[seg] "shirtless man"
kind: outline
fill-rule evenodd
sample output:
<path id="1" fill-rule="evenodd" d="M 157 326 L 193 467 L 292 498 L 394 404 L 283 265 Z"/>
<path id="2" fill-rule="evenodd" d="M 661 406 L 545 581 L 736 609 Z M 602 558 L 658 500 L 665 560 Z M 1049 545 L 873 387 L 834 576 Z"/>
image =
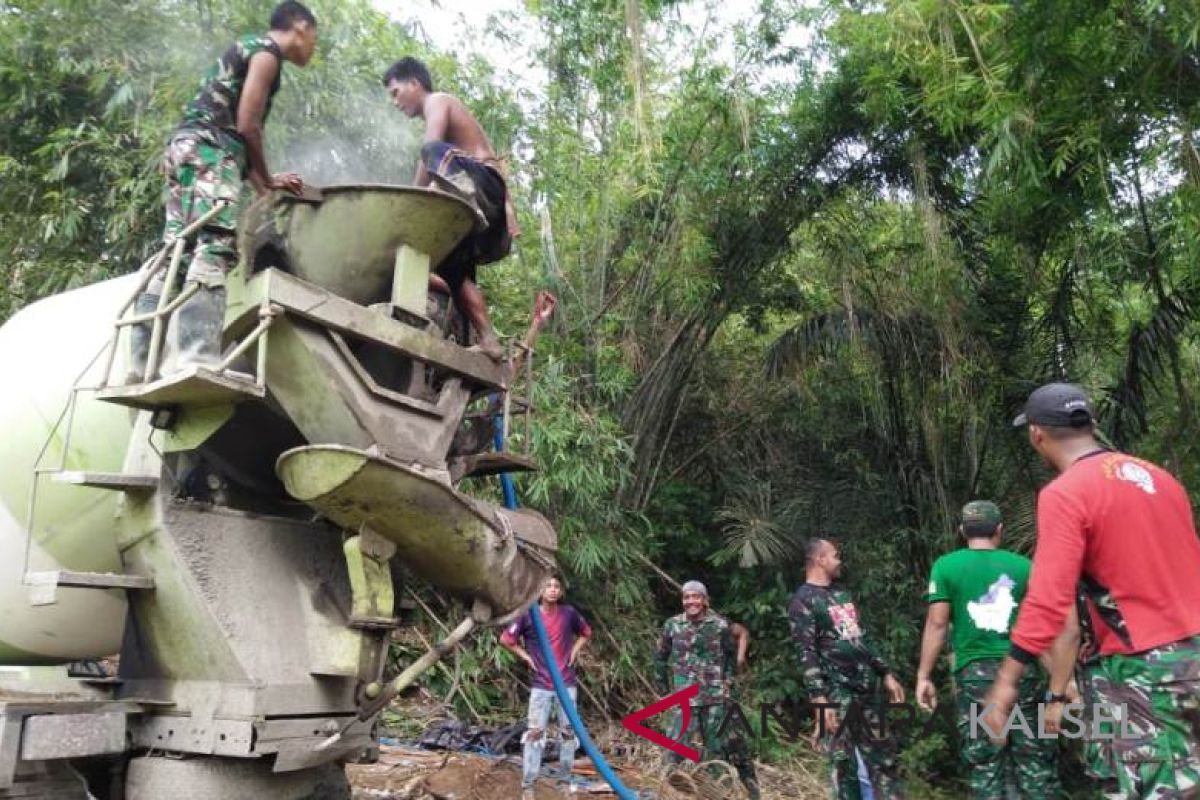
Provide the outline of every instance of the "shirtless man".
<path id="1" fill-rule="evenodd" d="M 420 161 L 414 181 L 417 186 L 437 185 L 463 195 L 479 209 L 486 223 L 477 227 L 436 269 L 436 274 L 446 281 L 453 297 L 478 333 L 480 350 L 495 360 L 501 360 L 503 353 L 489 318 L 484 298 L 476 279 L 476 266 L 500 260 L 508 254 L 512 240 L 521 234 L 498 159 L 480 124 L 460 100 L 446 93 L 434 92 L 431 76 L 424 63 L 412 57 L 404 57 L 393 64 L 384 75 L 383 82 L 395 106 L 409 117 L 421 117 L 427 122 Z"/>

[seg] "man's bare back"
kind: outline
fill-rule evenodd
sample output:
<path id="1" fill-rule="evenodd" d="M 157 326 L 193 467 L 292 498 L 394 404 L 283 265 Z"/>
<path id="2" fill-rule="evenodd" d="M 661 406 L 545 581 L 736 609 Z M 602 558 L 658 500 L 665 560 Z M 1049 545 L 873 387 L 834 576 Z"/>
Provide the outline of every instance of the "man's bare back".
<path id="1" fill-rule="evenodd" d="M 434 92 L 425 97 L 422 113 L 426 121 L 425 141 L 444 141 L 483 163 L 495 163 L 497 158 L 488 138 L 477 120 L 458 98 L 443 92 Z"/>

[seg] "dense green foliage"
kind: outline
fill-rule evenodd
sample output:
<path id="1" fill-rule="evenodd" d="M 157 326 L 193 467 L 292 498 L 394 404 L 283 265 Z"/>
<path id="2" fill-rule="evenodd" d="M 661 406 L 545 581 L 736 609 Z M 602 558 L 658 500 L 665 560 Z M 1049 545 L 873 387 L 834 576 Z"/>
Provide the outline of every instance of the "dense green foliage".
<path id="1" fill-rule="evenodd" d="M 1060 376 L 1085 384 L 1103 404 L 1103 426 L 1115 443 L 1159 462 L 1200 487 L 1197 308 L 1200 303 L 1200 6 L 1184 0 L 1041 0 L 968 4 L 954 0 L 765 0 L 726 53 L 709 30 L 684 25 L 681 3 L 550 0 L 529 3 L 527 23 L 539 26 L 546 91 L 500 84 L 485 64 L 431 51 L 361 0 L 312 4 L 323 22 L 320 56 L 308 70 L 289 70 L 270 126 L 268 156 L 327 180 L 408 176 L 419 131 L 388 107 L 377 76 L 402 51 L 429 56 L 441 83 L 469 99 L 502 151 L 513 151 L 524 234 L 515 256 L 482 276 L 502 330 L 521 329 L 535 289 L 556 290 L 562 311 L 541 344 L 534 447 L 544 471 L 519 483 L 525 502 L 550 512 L 561 530 L 572 599 L 601 625 L 586 681 L 591 701 L 613 715 L 646 698 L 645 668 L 655 624 L 678 602 L 651 563 L 674 576 L 706 578 L 720 608 L 748 624 L 756 638 L 750 695 L 773 700 L 798 690 L 781 608 L 803 571 L 796 553 L 804 537 L 822 533 L 845 542 L 849 577 L 871 626 L 907 682 L 915 666 L 923 584 L 933 558 L 953 547 L 957 508 L 975 496 L 1000 502 L 1014 546 L 1031 547 L 1033 494 L 1048 475 L 1007 422 L 1033 385 Z M 0 2 L 0 316 L 49 293 L 131 269 L 152 246 L 160 223 L 155 159 L 201 64 L 234 32 L 258 28 L 263 6 L 241 0 L 37 2 Z M 945 742 L 926 742 L 910 754 L 925 775 L 950 786 L 957 769 Z M 485 711 L 515 697 L 458 674 L 452 683 Z M 511 663 L 489 639 L 463 658 L 484 671 Z"/>

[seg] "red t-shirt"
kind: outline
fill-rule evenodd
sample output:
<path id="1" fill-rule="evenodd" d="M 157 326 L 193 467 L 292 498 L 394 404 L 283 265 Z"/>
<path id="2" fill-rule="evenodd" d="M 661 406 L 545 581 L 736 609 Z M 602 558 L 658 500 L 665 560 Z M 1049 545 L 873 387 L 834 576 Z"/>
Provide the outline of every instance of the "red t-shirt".
<path id="1" fill-rule="evenodd" d="M 590 638 L 592 634 L 591 628 L 583 617 L 573 606 L 559 603 L 555 608 L 540 606 L 542 617 L 554 656 L 566 686 L 572 687 L 577 685 L 577 678 L 573 667 L 567 663 L 577 638 Z M 553 690 L 554 684 L 536 637 L 535 628 L 531 614 L 527 613 L 505 629 L 501 636 L 501 642 L 510 646 L 520 641 L 534 661 L 533 687 Z"/>
<path id="2" fill-rule="evenodd" d="M 1015 656 L 1036 656 L 1045 651 L 1060 632 L 1076 594 L 1077 583 L 1082 585 L 1101 654 L 1137 653 L 1200 633 L 1200 543 L 1195 532 L 1191 506 L 1185 490 L 1175 478 L 1157 465 L 1122 453 L 1102 452 L 1080 459 L 1038 493 L 1037 540 L 1030 585 L 1011 636 Z"/>

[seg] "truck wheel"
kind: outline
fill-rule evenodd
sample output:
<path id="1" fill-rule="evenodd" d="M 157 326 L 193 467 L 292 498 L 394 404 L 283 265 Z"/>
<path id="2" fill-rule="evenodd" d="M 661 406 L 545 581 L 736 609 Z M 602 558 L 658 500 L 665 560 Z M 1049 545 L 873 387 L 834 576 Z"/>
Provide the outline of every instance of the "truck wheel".
<path id="1" fill-rule="evenodd" d="M 274 773 L 270 761 L 262 758 L 246 759 L 203 757 L 177 759 L 158 756 L 132 758 L 128 767 L 125 798 L 129 800 L 259 800 L 266 797 L 275 800 L 350 800 L 350 790 L 343 768 L 336 764 L 292 772 Z"/>

